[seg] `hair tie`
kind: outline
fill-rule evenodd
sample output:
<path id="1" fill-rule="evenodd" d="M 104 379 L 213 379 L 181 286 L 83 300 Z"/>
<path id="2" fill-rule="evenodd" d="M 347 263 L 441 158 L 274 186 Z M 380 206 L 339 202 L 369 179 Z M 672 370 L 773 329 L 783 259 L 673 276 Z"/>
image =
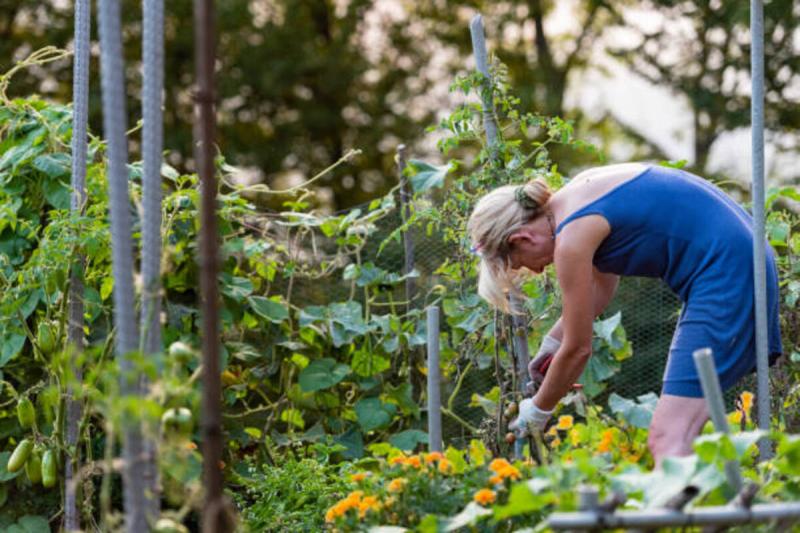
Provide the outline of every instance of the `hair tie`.
<path id="1" fill-rule="evenodd" d="M 515 199 L 523 208 L 533 210 L 537 209 L 540 207 L 539 203 L 535 200 L 529 197 L 525 192 L 525 185 L 515 187 Z"/>

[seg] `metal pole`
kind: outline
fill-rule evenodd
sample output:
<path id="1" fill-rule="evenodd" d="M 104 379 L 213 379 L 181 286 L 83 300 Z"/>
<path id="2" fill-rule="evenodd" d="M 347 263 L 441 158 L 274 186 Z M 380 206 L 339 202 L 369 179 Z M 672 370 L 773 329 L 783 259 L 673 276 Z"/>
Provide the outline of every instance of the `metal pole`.
<path id="1" fill-rule="evenodd" d="M 751 115 L 752 129 L 752 172 L 753 240 L 756 348 L 757 366 L 757 397 L 758 427 L 763 430 L 769 430 L 770 418 L 770 402 L 767 321 L 765 239 L 764 110 L 764 37 L 762 0 L 751 0 L 751 67 L 752 89 Z M 762 439 L 759 443 L 760 459 L 765 460 L 773 456 L 769 439 Z"/>
<path id="2" fill-rule="evenodd" d="M 427 363 L 428 423 L 429 451 L 442 451 L 441 402 L 440 381 L 441 381 L 439 353 L 440 349 L 439 338 L 440 328 L 438 306 L 429 306 L 427 310 L 427 346 L 428 352 Z"/>
<path id="3" fill-rule="evenodd" d="M 411 217 L 411 198 L 412 196 L 409 183 L 404 173 L 407 163 L 407 148 L 403 143 L 397 147 L 397 164 L 400 186 L 401 218 L 404 226 Z M 404 256 L 405 261 L 403 274 L 408 275 L 413 271 L 415 262 L 414 245 L 413 236 L 409 228 L 405 228 L 403 232 Z M 405 288 L 407 307 L 410 311 L 412 307 L 412 300 L 415 294 L 415 279 L 408 277 L 405 282 Z"/>
<path id="4" fill-rule="evenodd" d="M 76 0 L 74 7 L 74 52 L 73 75 L 73 122 L 71 146 L 72 159 L 71 198 L 71 213 L 76 214 L 83 214 L 86 202 L 87 132 L 89 93 L 89 59 L 91 16 L 91 0 Z M 78 428 L 82 414 L 82 404 L 73 397 L 74 386 L 69 385 L 66 420 L 66 445 L 72 451 L 65 464 L 64 517 L 64 528 L 67 532 L 80 530 L 80 521 L 77 509 L 77 487 L 74 481 L 74 473 L 78 470 L 80 455 L 76 445 L 78 440 Z M 84 284 L 83 275 L 84 259 L 82 254 L 77 254 L 70 268 L 69 303 L 69 310 L 67 336 L 68 344 L 77 356 L 84 348 L 84 307 L 83 302 Z M 82 382 L 82 368 L 73 359 L 72 366 L 76 384 Z"/>
<path id="5" fill-rule="evenodd" d="M 109 210 L 111 231 L 114 314 L 114 323 L 116 330 L 116 354 L 119 361 L 121 392 L 123 396 L 138 395 L 138 376 L 134 375 L 134 364 L 131 356 L 139 347 L 139 335 L 135 313 L 135 302 L 133 280 L 133 251 L 127 163 L 128 159 L 126 129 L 127 120 L 121 26 L 121 8 L 119 0 L 104 0 L 98 3 L 99 24 L 101 47 L 101 77 L 104 133 L 107 140 L 107 167 L 109 194 Z M 147 531 L 145 482 L 142 467 L 142 434 L 139 420 L 123 418 L 124 491 L 125 529 L 131 533 Z"/>
<path id="6" fill-rule="evenodd" d="M 711 349 L 707 348 L 702 348 L 695 351 L 693 355 L 701 383 L 702 388 L 707 404 L 709 413 L 716 430 L 725 434 L 729 434 L 729 429 L 725 412 L 723 397 L 716 370 Z M 734 461 L 728 461 L 725 466 L 726 475 L 732 488 L 738 492 L 742 487 L 742 479 L 738 463 Z"/>
<path id="7" fill-rule="evenodd" d="M 221 391 L 219 319 L 219 296 L 217 284 L 217 274 L 219 266 L 218 239 L 216 219 L 217 185 L 214 163 L 215 111 L 214 67 L 215 59 L 215 23 L 214 2 L 210 0 L 194 0 L 197 91 L 196 100 L 198 141 L 196 145 L 196 156 L 201 189 L 200 268 L 202 335 L 203 381 L 202 422 L 205 498 L 202 522 L 203 531 L 210 533 L 228 531 L 232 529 L 225 516 L 226 506 L 223 499 L 223 480 L 220 465 L 222 458 Z"/>
<path id="8" fill-rule="evenodd" d="M 748 524 L 776 520 L 800 520 L 800 503 L 757 504 L 749 509 L 724 506 L 698 508 L 687 512 L 664 509 L 658 509 L 642 511 L 623 511 L 611 513 L 586 512 L 552 513 L 547 520 L 547 525 L 554 530 L 584 530 L 630 528 L 652 529 L 666 527 L 674 527 Z"/>
<path id="9" fill-rule="evenodd" d="M 142 248 L 141 269 L 143 286 L 140 322 L 143 354 L 156 354 L 162 352 L 161 329 L 161 271 L 161 174 L 163 139 L 162 102 L 164 67 L 164 0 L 144 0 L 142 5 L 143 11 L 143 86 L 142 99 L 143 121 L 142 140 L 143 162 L 142 195 L 143 212 L 142 223 Z M 149 430 L 145 434 L 144 446 L 146 459 L 144 465 L 148 499 L 148 512 L 151 523 L 157 519 L 160 509 L 157 457 L 157 425 L 149 420 Z M 147 384 L 144 374 L 141 383 L 142 392 L 146 394 Z"/>

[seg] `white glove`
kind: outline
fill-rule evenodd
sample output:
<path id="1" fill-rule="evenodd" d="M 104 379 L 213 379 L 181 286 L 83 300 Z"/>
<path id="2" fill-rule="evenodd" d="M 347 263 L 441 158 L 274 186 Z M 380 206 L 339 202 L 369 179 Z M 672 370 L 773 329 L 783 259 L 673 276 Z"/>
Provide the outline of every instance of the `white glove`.
<path id="1" fill-rule="evenodd" d="M 538 351 L 534 357 L 530 362 L 528 368 L 529 374 L 533 382 L 537 384 L 544 380 L 544 376 L 546 372 L 546 367 L 543 372 L 541 369 L 543 363 L 550 357 L 554 356 L 561 346 L 562 342 L 549 335 L 545 335 Z"/>
<path id="2" fill-rule="evenodd" d="M 509 429 L 520 432 L 523 435 L 527 434 L 527 429 L 532 428 L 542 431 L 554 410 L 546 411 L 535 405 L 533 398 L 526 398 L 521 401 L 519 405 L 519 416 L 509 424 Z"/>

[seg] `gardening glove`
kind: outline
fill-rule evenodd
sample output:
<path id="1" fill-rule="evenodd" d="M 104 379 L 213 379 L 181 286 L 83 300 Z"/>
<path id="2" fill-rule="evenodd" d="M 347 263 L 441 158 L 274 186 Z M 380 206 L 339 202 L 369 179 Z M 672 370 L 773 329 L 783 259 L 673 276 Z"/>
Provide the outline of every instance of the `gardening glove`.
<path id="1" fill-rule="evenodd" d="M 545 335 L 538 351 L 534 357 L 530 362 L 528 366 L 529 374 L 534 384 L 539 385 L 544 379 L 553 357 L 561 345 L 560 341 L 549 335 Z"/>
<path id="2" fill-rule="evenodd" d="M 527 435 L 529 429 L 534 429 L 542 431 L 554 410 L 547 411 L 540 408 L 535 404 L 533 398 L 526 398 L 521 401 L 519 405 L 519 416 L 509 424 L 509 429 L 516 432 L 521 436 Z"/>

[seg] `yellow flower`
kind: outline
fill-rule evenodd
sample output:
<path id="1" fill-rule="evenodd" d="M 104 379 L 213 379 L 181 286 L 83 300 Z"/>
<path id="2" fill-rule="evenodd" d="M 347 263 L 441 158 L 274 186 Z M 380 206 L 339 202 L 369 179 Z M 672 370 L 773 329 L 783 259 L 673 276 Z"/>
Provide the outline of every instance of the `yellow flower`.
<path id="1" fill-rule="evenodd" d="M 500 470 L 511 466 L 509 462 L 502 458 L 496 458 L 490 463 L 488 469 L 496 473 Z"/>
<path id="2" fill-rule="evenodd" d="M 480 489 L 473 495 L 473 500 L 481 505 L 485 505 L 490 504 L 495 502 L 496 498 L 496 493 L 489 489 Z"/>
<path id="3" fill-rule="evenodd" d="M 545 433 L 546 436 L 557 437 L 558 433 L 557 432 L 557 426 L 553 425 L 555 426 L 551 426 L 549 430 Z"/>
<path id="4" fill-rule="evenodd" d="M 358 505 L 359 517 L 362 518 L 365 516 L 368 511 L 372 510 L 376 511 L 380 509 L 380 504 L 378 500 L 375 496 L 365 496 Z"/>
<path id="5" fill-rule="evenodd" d="M 352 474 L 350 477 L 351 481 L 352 481 L 356 483 L 360 482 L 366 479 L 372 473 L 368 472 L 357 472 L 359 473 Z"/>
<path id="6" fill-rule="evenodd" d="M 573 427 L 573 417 L 570 415 L 564 415 L 559 417 L 557 425 L 557 429 L 562 430 L 567 430 Z"/>
<path id="7" fill-rule="evenodd" d="M 597 451 L 599 453 L 605 453 L 610 451 L 612 443 L 613 443 L 614 433 L 612 429 L 607 429 L 602 432 L 601 437 L 600 443 L 598 444 Z"/>
<path id="8" fill-rule="evenodd" d="M 741 423 L 743 415 L 742 411 L 738 410 L 733 412 L 728 415 L 728 419 L 729 423 L 733 424 L 737 424 L 737 425 Z"/>
<path id="9" fill-rule="evenodd" d="M 406 461 L 406 464 L 414 468 L 415 468 L 419 469 L 422 465 L 420 457 L 417 455 L 413 455 L 415 456 L 408 457 Z"/>
<path id="10" fill-rule="evenodd" d="M 436 461 L 440 461 L 445 458 L 441 452 L 431 452 L 427 454 L 426 454 L 424 458 L 426 463 L 430 464 Z"/>
<path id="11" fill-rule="evenodd" d="M 551 445 L 555 447 L 560 445 L 561 443 L 561 439 L 557 437 L 551 441 Z"/>
<path id="12" fill-rule="evenodd" d="M 400 492 L 408 481 L 404 478 L 396 478 L 391 481 L 387 487 L 388 492 Z"/>
<path id="13" fill-rule="evenodd" d="M 438 467 L 438 471 L 443 474 L 450 474 L 453 470 L 453 466 L 451 462 L 446 458 L 442 458 L 439 462 Z"/>
<path id="14" fill-rule="evenodd" d="M 745 391 L 739 395 L 739 399 L 742 401 L 742 410 L 749 415 L 751 410 L 753 406 L 753 398 L 754 396 L 752 392 Z"/>
<path id="15" fill-rule="evenodd" d="M 573 427 L 570 431 L 569 434 L 570 442 L 573 447 L 575 447 L 579 446 L 581 442 L 581 438 L 580 433 L 577 429 Z"/>

